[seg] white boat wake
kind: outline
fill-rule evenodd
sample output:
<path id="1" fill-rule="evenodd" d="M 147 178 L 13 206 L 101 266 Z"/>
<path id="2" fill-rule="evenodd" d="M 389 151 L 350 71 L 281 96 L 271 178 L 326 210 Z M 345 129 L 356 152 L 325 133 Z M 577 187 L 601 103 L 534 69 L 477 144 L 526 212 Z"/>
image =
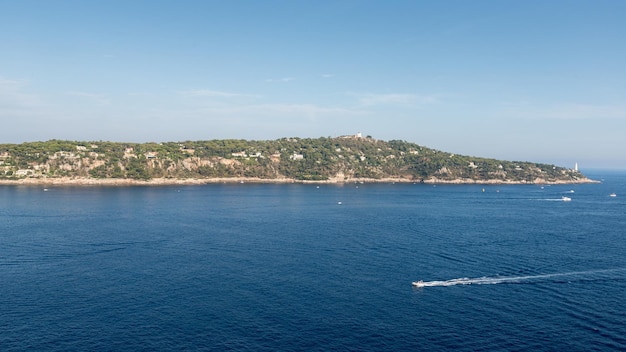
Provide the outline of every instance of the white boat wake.
<path id="1" fill-rule="evenodd" d="M 579 280 L 584 279 L 589 279 L 589 276 L 596 276 L 599 274 L 617 272 L 626 272 L 626 268 L 621 268 L 617 269 L 610 269 L 583 271 L 537 275 L 519 276 L 499 276 L 491 277 L 469 278 L 459 278 L 441 281 L 415 281 L 411 283 L 415 288 L 444 286 L 467 285 L 503 284 L 501 283 L 519 283 L 532 282 L 540 280 L 560 278 L 567 278 Z M 600 277 L 591 277 L 595 279 Z"/>

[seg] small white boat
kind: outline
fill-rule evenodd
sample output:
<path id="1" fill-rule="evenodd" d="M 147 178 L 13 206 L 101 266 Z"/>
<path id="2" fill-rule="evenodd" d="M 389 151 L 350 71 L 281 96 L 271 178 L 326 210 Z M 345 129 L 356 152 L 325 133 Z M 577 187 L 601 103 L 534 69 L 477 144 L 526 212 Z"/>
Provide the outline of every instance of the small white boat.
<path id="1" fill-rule="evenodd" d="M 420 288 L 425 287 L 425 282 L 424 284 L 423 280 L 419 280 L 419 281 L 412 282 L 412 286 L 415 287 Z"/>
<path id="2" fill-rule="evenodd" d="M 571 201 L 571 198 L 570 197 L 562 196 L 561 200 L 564 201 Z"/>
<path id="3" fill-rule="evenodd" d="M 616 193 L 612 193 L 608 196 L 612 197 L 616 197 Z"/>

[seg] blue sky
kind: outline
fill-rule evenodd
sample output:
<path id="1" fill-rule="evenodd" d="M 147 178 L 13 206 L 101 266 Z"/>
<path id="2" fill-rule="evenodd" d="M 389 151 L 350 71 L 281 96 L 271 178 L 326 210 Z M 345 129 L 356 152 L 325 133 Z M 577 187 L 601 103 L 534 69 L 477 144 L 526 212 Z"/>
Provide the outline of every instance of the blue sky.
<path id="1" fill-rule="evenodd" d="M 454 153 L 511 160 L 545 162 L 565 166 L 626 168 L 626 1 L 591 0 L 469 1 L 318 1 L 285 0 L 231 1 L 132 1 L 0 0 L 0 144 L 53 139 L 155 142 L 235 138 L 264 140 L 285 137 L 315 137 L 362 133 L 382 140 L 399 139 Z"/>

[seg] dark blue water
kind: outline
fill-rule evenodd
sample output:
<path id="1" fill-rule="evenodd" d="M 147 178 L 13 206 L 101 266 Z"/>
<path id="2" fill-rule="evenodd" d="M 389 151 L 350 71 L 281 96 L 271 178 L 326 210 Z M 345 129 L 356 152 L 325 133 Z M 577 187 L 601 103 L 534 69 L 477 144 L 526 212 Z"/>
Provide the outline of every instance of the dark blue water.
<path id="1" fill-rule="evenodd" d="M 0 186 L 0 351 L 46 350 L 51 351 L 114 350 L 118 351 L 191 350 L 317 351 L 480 350 L 584 351 L 626 350 L 626 173 L 600 172 L 588 175 L 604 181 L 600 184 L 545 186 L 511 186 L 366 184 L 337 186 L 236 184 L 178 187 L 52 187 L 45 193 L 41 187 Z M 412 288 L 411 281 L 444 282 L 461 278 L 465 284 Z M 562 194 L 571 197 L 571 202 L 560 201 Z"/>

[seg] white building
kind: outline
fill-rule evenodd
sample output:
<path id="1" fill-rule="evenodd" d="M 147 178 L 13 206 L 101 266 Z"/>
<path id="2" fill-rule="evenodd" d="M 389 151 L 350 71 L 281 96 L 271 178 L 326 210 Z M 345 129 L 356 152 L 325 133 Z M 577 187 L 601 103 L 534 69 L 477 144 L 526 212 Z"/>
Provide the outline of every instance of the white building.
<path id="1" fill-rule="evenodd" d="M 304 156 L 301 154 L 297 154 L 295 153 L 290 156 L 290 159 L 295 160 L 300 160 L 304 159 Z"/>

